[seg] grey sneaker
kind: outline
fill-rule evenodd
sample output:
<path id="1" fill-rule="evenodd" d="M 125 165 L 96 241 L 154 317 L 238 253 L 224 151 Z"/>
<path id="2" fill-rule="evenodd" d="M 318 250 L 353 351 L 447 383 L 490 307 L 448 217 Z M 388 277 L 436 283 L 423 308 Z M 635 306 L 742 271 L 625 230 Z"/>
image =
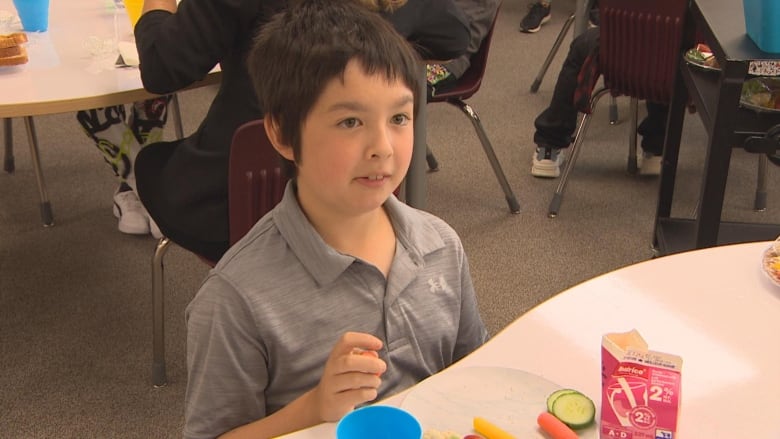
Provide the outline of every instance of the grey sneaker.
<path id="1" fill-rule="evenodd" d="M 547 22 L 551 19 L 551 8 L 550 4 L 545 4 L 541 2 L 537 2 L 529 5 L 529 11 L 526 16 L 522 20 L 520 26 L 520 31 L 527 33 L 535 33 L 539 31 L 541 27 L 541 25 Z"/>
<path id="2" fill-rule="evenodd" d="M 564 161 L 564 155 L 559 148 L 541 147 L 537 147 L 533 156 L 532 163 L 531 174 L 536 177 L 549 178 L 556 178 L 560 176 L 560 168 Z"/>
<path id="3" fill-rule="evenodd" d="M 661 174 L 662 160 L 662 156 L 647 152 L 646 152 L 640 148 L 641 153 L 637 154 L 637 158 L 639 171 L 639 175 L 648 176 L 657 176 Z"/>

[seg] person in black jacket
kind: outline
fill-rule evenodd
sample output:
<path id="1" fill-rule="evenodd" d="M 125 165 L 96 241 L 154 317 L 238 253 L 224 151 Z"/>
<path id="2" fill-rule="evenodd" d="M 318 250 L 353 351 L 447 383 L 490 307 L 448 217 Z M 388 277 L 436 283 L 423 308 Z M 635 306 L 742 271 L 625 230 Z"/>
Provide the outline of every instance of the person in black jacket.
<path id="1" fill-rule="evenodd" d="M 427 91 L 429 98 L 437 92 L 444 92 L 450 90 L 456 85 L 459 78 L 467 71 L 471 64 L 471 57 L 478 52 L 484 39 L 487 35 L 496 17 L 500 1 L 496 0 L 454 0 L 456 4 L 468 19 L 470 30 L 470 41 L 466 53 L 452 59 L 442 60 L 429 60 L 426 66 Z"/>
<path id="2" fill-rule="evenodd" d="M 211 260 L 217 261 L 229 247 L 227 192 L 228 155 L 233 132 L 239 125 L 263 116 L 250 83 L 244 60 L 255 34 L 277 12 L 287 6 L 286 0 L 182 0 L 177 9 L 176 0 L 145 0 L 143 13 L 134 29 L 143 84 L 148 91 L 164 95 L 181 90 L 204 77 L 218 65 L 222 70 L 222 82 L 205 118 L 193 134 L 180 140 L 150 144 L 139 151 L 134 164 L 136 189 L 141 201 L 164 235 L 182 247 Z M 395 0 L 372 0 L 397 31 L 415 45 L 424 57 L 450 59 L 465 53 L 469 40 L 468 22 L 451 0 L 414 0 L 410 2 Z"/>

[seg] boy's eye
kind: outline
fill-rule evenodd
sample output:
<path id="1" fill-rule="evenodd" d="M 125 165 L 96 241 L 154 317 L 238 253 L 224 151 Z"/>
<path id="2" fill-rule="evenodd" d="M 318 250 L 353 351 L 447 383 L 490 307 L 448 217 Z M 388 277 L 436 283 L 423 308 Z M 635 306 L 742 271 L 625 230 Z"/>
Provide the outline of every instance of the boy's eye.
<path id="1" fill-rule="evenodd" d="M 339 123 L 339 126 L 340 125 L 347 128 L 353 128 L 359 125 L 359 120 L 356 118 L 347 118 Z"/>
<path id="2" fill-rule="evenodd" d="M 392 121 L 394 124 L 401 125 L 405 125 L 409 122 L 410 118 L 405 114 L 397 114 L 392 117 Z"/>

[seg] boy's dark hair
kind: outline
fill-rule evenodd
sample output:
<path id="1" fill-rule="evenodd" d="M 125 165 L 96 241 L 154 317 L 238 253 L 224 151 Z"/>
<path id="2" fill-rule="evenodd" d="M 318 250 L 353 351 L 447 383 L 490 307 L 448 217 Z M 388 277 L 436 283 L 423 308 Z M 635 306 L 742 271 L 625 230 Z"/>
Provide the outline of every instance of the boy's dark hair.
<path id="1" fill-rule="evenodd" d="M 271 117 L 278 125 L 282 142 L 292 146 L 296 162 L 300 158 L 301 126 L 330 79 L 342 78 L 349 60 L 357 60 L 367 74 L 382 74 L 391 81 L 399 80 L 411 89 L 414 96 L 414 117 L 417 115 L 419 92 L 423 75 L 421 62 L 409 43 L 399 35 L 387 20 L 352 0 L 302 0 L 277 15 L 260 31 L 248 56 L 247 64 L 260 105 L 267 117 Z"/>

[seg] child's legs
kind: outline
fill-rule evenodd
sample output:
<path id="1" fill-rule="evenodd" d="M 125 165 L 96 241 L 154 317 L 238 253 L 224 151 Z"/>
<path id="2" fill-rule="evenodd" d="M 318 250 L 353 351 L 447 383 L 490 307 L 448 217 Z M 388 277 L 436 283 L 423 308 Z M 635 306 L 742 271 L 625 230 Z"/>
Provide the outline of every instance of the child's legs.
<path id="1" fill-rule="evenodd" d="M 656 155 L 661 155 L 663 151 L 663 144 L 665 135 L 666 121 L 668 114 L 668 105 L 655 103 L 646 101 L 647 112 L 647 116 L 637 128 L 637 132 L 642 136 L 642 147 L 644 151 Z"/>
<path id="2" fill-rule="evenodd" d="M 131 118 L 129 124 L 139 143 L 143 146 L 161 141 L 163 137 L 163 130 L 167 120 L 168 110 L 168 105 L 173 95 L 166 95 L 133 103 Z"/>
<path id="3" fill-rule="evenodd" d="M 124 106 L 120 105 L 77 112 L 77 119 L 85 131 L 93 140 L 98 148 L 103 154 L 105 160 L 112 168 L 119 181 L 120 185 L 125 184 L 134 190 L 136 189 L 133 167 L 137 154 L 143 146 L 162 140 L 164 125 L 167 119 L 167 105 L 171 96 L 165 96 L 134 103 L 132 109 L 130 120 L 128 120 Z"/>
<path id="4" fill-rule="evenodd" d="M 103 155 L 104 159 L 112 168 L 120 184 L 125 183 L 134 188 L 134 179 L 132 169 L 132 164 L 139 149 L 140 145 L 132 131 L 126 123 L 126 113 L 123 105 L 78 111 L 77 119 L 87 135 L 91 138 Z"/>
<path id="5" fill-rule="evenodd" d="M 587 57 L 598 43 L 599 37 L 599 29 L 590 29 L 573 40 L 556 82 L 550 105 L 535 120 L 535 126 L 534 143 L 540 146 L 559 148 L 568 147 L 571 142 L 571 137 L 576 128 L 578 111 L 574 102 L 574 96 L 578 86 L 578 76 Z"/>

